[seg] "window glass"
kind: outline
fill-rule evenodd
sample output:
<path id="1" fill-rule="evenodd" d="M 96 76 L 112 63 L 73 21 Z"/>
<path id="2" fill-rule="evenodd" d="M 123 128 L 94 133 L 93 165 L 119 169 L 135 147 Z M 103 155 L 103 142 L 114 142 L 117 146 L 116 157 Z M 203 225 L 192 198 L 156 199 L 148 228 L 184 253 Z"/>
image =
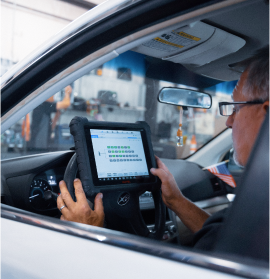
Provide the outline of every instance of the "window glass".
<path id="1" fill-rule="evenodd" d="M 183 126 L 184 146 L 180 147 L 176 146 L 176 136 L 179 125 L 180 108 L 176 106 L 159 103 L 157 97 L 159 90 L 164 87 L 188 87 L 197 90 L 203 89 L 190 84 L 192 79 L 179 70 L 175 70 L 176 64 L 169 62 L 163 65 L 161 60 L 146 56 L 132 51 L 128 51 L 88 73 L 58 92 L 11 127 L 1 135 L 2 159 L 53 151 L 67 150 L 74 145 L 73 139 L 69 132 L 69 124 L 74 116 L 81 116 L 86 117 L 91 121 L 108 121 L 133 123 L 137 121 L 146 121 L 150 126 L 154 151 L 156 155 L 162 158 L 185 158 L 194 152 L 226 128 L 225 122 L 226 118 L 219 115 L 218 106 L 218 101 L 228 101 L 236 82 L 222 82 L 210 87 L 204 86 L 203 90 L 211 94 L 213 99 L 212 108 L 208 110 L 188 108 L 183 115 Z"/>

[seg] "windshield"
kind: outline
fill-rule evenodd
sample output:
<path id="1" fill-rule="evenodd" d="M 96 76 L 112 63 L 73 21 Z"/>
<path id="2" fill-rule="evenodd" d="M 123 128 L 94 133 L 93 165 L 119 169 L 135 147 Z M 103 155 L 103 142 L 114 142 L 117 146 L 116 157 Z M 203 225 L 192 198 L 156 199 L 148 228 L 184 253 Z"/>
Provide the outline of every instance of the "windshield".
<path id="1" fill-rule="evenodd" d="M 74 146 L 73 138 L 69 132 L 69 124 L 73 117 L 78 116 L 86 117 L 91 121 L 105 121 L 133 123 L 137 121 L 146 121 L 151 128 L 154 153 L 161 158 L 180 159 L 188 157 L 226 128 L 226 117 L 220 116 L 218 109 L 218 101 L 228 101 L 236 82 L 220 82 L 192 74 L 187 75 L 187 70 L 182 66 L 168 61 L 164 64 L 161 59 L 155 59 L 139 53 L 129 51 L 107 62 L 71 83 L 28 114 L 1 135 L 2 159 L 55 151 L 68 150 Z M 177 146 L 176 136 L 179 125 L 180 107 L 157 102 L 158 93 L 162 87 L 186 87 L 196 90 L 203 90 L 212 95 L 212 108 L 206 109 L 189 108 L 183 112 L 182 128 L 183 132 L 183 146 Z"/>

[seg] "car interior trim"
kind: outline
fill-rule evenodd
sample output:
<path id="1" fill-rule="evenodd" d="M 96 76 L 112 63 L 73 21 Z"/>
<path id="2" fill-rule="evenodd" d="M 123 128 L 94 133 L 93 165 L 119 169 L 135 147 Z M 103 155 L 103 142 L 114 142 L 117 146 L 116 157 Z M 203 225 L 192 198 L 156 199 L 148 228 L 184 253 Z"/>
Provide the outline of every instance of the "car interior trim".
<path id="1" fill-rule="evenodd" d="M 219 251 L 227 257 L 227 255 L 234 254 L 243 257 L 260 259 L 262 264 L 265 263 L 269 267 L 269 109 L 266 114 L 259 133 L 245 167 L 245 172 L 240 187 L 237 188 L 236 197 L 228 213 L 231 216 L 225 221 L 224 230 L 220 231 L 220 240 L 216 246 L 216 251 Z M 261 224 L 259 231 L 257 223 L 258 224 Z M 253 191 L 255 185 L 257 192 Z M 249 234 L 242 233 L 248 231 Z M 239 224 L 239 220 L 241 220 L 241 225 Z M 259 237 L 261 241 L 257 241 Z M 253 163 L 259 161 L 259 163 Z"/>
<path id="2" fill-rule="evenodd" d="M 51 230 L 57 231 L 78 237 L 101 242 L 126 249 L 134 250 L 148 254 L 172 260 L 218 271 L 225 272 L 229 274 L 251 278 L 260 278 L 264 279 L 269 278 L 269 270 L 264 267 L 258 267 L 254 265 L 241 263 L 239 258 L 239 262 L 226 260 L 210 255 L 204 255 L 197 252 L 176 248 L 173 246 L 162 244 L 150 239 L 143 239 L 140 237 L 114 231 L 96 227 L 70 222 L 55 220 L 46 216 L 40 217 L 38 215 L 8 206 L 1 204 L 1 214 L 2 218 L 8 219 L 19 222 L 40 227 Z"/>
<path id="3" fill-rule="evenodd" d="M 114 43 L 104 47 L 87 56 L 61 72 L 34 91 L 5 114 L 2 118 L 2 132 L 20 119 L 31 110 L 33 104 L 32 101 L 34 101 L 34 106 L 37 106 L 51 96 L 53 90 L 57 90 L 66 86 L 76 79 L 85 72 L 86 72 L 113 58 L 109 55 L 112 53 L 117 53 L 119 54 L 129 49 L 139 45 L 143 42 L 149 40 L 156 33 L 173 28 L 173 26 L 178 25 L 181 23 L 190 23 L 189 21 L 199 20 L 200 16 L 217 11 L 217 10 L 231 6 L 245 1 L 247 0 L 229 0 L 198 9 L 199 10 L 192 11 L 186 14 L 175 17 L 166 21 L 147 28 L 143 30 L 127 36 L 119 40 Z M 45 95 L 38 101 L 34 99 L 41 94 Z"/>
<path id="4" fill-rule="evenodd" d="M 223 204 L 227 204 L 229 201 L 227 197 L 225 196 L 220 196 L 216 197 L 209 199 L 201 201 L 195 202 L 193 203 L 195 204 L 199 207 L 202 208 L 206 208 L 215 206 Z"/>

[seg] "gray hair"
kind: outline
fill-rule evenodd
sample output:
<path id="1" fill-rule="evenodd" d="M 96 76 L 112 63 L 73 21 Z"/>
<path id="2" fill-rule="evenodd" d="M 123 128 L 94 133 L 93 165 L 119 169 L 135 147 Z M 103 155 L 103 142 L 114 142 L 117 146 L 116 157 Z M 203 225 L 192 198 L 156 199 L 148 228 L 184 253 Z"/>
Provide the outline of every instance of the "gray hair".
<path id="1" fill-rule="evenodd" d="M 269 100 L 269 45 L 256 52 L 255 55 L 244 62 L 245 68 L 248 72 L 247 79 L 244 85 L 243 95 L 250 98 L 252 100 L 258 99 L 264 101 Z"/>

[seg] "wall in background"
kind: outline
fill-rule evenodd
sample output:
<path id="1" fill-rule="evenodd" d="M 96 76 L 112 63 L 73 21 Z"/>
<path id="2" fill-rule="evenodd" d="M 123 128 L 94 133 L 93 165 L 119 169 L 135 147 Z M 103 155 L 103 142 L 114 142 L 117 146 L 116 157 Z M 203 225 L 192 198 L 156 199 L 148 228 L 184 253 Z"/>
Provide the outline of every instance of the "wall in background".
<path id="1" fill-rule="evenodd" d="M 87 11 L 88 10 L 63 1 L 55 0 L 1 0 L 1 76 L 15 63 L 17 63 L 42 44 L 65 27 L 72 21 Z"/>

